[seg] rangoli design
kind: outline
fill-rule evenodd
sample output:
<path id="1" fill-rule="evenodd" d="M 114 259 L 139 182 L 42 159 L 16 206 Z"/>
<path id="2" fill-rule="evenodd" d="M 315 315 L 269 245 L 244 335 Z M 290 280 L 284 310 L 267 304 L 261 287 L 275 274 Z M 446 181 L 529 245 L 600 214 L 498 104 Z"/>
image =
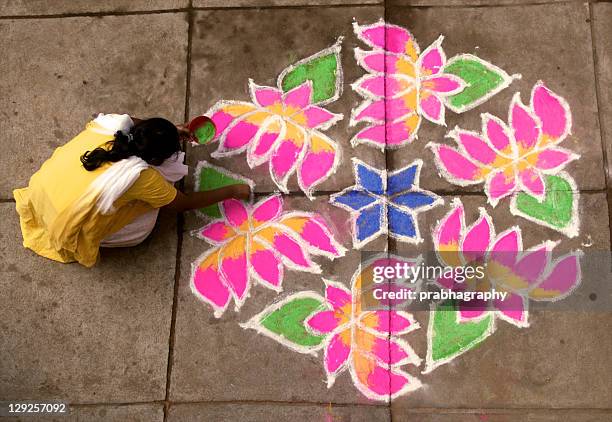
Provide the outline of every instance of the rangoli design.
<path id="1" fill-rule="evenodd" d="M 354 33 L 373 50 L 366 51 L 356 48 L 355 55 L 357 61 L 368 73 L 353 84 L 352 88 L 365 99 L 361 106 L 353 110 L 350 126 L 365 122 L 369 125 L 357 133 L 352 140 L 353 144 L 364 143 L 383 148 L 392 148 L 404 145 L 415 139 L 423 118 L 439 125 L 445 125 L 445 108 L 461 113 L 475 107 L 505 88 L 512 82 L 513 78 L 501 69 L 475 56 L 467 54 L 456 56 L 447 61 L 441 43 L 445 37 L 441 36 L 421 53 L 416 40 L 407 29 L 380 21 L 372 25 L 354 24 Z"/>
<path id="2" fill-rule="evenodd" d="M 482 115 L 482 134 L 457 128 L 448 134 L 458 145 L 459 149 L 441 144 L 431 144 L 438 167 L 443 177 L 453 184 L 463 186 L 484 183 L 484 191 L 491 205 L 495 207 L 502 198 L 512 196 L 511 209 L 513 213 L 560 231 L 571 237 L 577 235 L 578 226 L 577 211 L 578 193 L 573 180 L 567 173 L 559 173 L 568 163 L 578 158 L 577 154 L 558 145 L 571 133 L 571 115 L 569 106 L 565 100 L 548 89 L 541 81 L 533 87 L 529 108 L 523 104 L 518 93 L 514 96 L 509 109 L 508 126 L 498 118 L 487 113 Z"/>
<path id="3" fill-rule="evenodd" d="M 450 267 L 476 265 L 484 265 L 486 277 L 469 279 L 459 282 L 452 277 L 440 278 L 436 282 L 443 288 L 453 290 L 488 291 L 492 289 L 508 293 L 504 300 L 493 300 L 487 303 L 476 300 L 434 306 L 431 313 L 428 340 L 429 348 L 425 371 L 430 371 L 473 347 L 494 332 L 496 319 L 500 319 L 519 327 L 529 327 L 528 315 L 529 301 L 555 301 L 563 299 L 576 289 L 581 280 L 580 260 L 581 252 L 571 252 L 552 260 L 552 252 L 557 243 L 549 240 L 524 251 L 521 230 L 517 225 L 497 234 L 491 219 L 484 208 L 480 208 L 480 215 L 476 222 L 466 228 L 464 208 L 460 200 L 454 200 L 452 209 L 439 223 L 433 232 L 434 246 L 441 264 Z M 458 337 L 455 329 L 469 332 L 468 343 L 458 348 L 445 344 L 444 336 Z M 449 321 L 449 316 L 435 315 L 440 312 L 453 315 L 454 321 Z M 457 311 L 452 313 L 449 309 Z"/>
<path id="4" fill-rule="evenodd" d="M 314 354 L 320 349 L 324 349 L 323 364 L 327 378 L 328 389 L 332 387 L 337 376 L 348 371 L 357 389 L 364 395 L 372 400 L 387 401 L 421 387 L 420 381 L 400 369 L 404 364 L 420 365 L 421 360 L 407 343 L 398 336 L 419 329 L 418 324 L 408 312 L 389 310 L 366 311 L 362 307 L 362 287 L 372 284 L 373 266 L 393 265 L 397 262 L 413 263 L 403 258 L 376 258 L 364 263 L 362 268 L 356 271 L 352 278 L 350 290 L 341 283 L 324 280 L 325 298 L 313 291 L 299 292 L 273 304 L 244 324 L 243 328 L 253 329 L 298 352 Z"/>
<path id="5" fill-rule="evenodd" d="M 220 206 L 222 218 L 214 221 L 199 230 L 197 236 L 216 246 L 205 253 L 192 266 L 191 288 L 196 296 L 213 307 L 216 317 L 222 316 L 232 297 L 238 310 L 246 299 L 253 281 L 280 292 L 285 268 L 320 274 L 321 268 L 311 260 L 311 255 L 319 255 L 334 259 L 344 255 L 345 249 L 337 243 L 324 220 L 319 215 L 303 212 L 282 212 L 283 202 L 279 195 L 273 195 L 262 200 L 252 206 L 245 205 L 240 201 L 232 199 L 223 201 Z"/>
<path id="6" fill-rule="evenodd" d="M 554 302 L 569 296 L 581 284 L 580 250 L 552 257 L 559 242 L 550 239 L 524 250 L 521 227 L 513 226 L 499 233 L 485 207 L 473 223 L 467 226 L 463 203 L 455 198 L 449 211 L 431 231 L 439 265 L 449 268 L 484 266 L 484 277 L 461 279 L 451 274 L 433 280 L 438 289 L 455 292 L 494 291 L 506 293 L 503 299 L 461 301 L 457 298 L 431 303 L 427 334 L 427 353 L 422 373 L 426 374 L 472 349 L 494 333 L 500 320 L 519 328 L 529 327 L 529 301 Z M 533 88 L 529 105 L 524 105 L 519 94 L 514 94 L 506 122 L 488 113 L 482 114 L 482 129 L 478 132 L 455 128 L 447 133 L 456 145 L 430 143 L 441 176 L 457 186 L 482 185 L 490 207 L 508 197 L 510 213 L 573 238 L 579 231 L 579 190 L 565 167 L 580 156 L 558 145 L 571 134 L 572 118 L 568 102 L 539 82 Z M 293 292 L 274 302 L 240 326 L 255 331 L 298 353 L 321 355 L 328 388 L 332 388 L 337 377 L 347 372 L 358 391 L 371 400 L 388 401 L 420 388 L 421 382 L 401 369 L 404 365 L 420 366 L 422 362 L 402 336 L 420 327 L 411 314 L 390 306 L 392 301 L 380 301 L 376 310 L 367 306 L 364 287 L 371 286 L 375 267 L 406 263 L 417 267 L 422 260 L 393 257 L 367 259 L 353 274 L 350 289 L 342 282 L 323 279 L 322 289 Z M 401 147 L 416 139 L 423 120 L 444 126 L 446 109 L 460 114 L 474 108 L 509 86 L 518 75 L 511 76 L 497 66 L 468 53 L 446 59 L 441 36 L 422 52 L 409 30 L 380 21 L 371 25 L 353 24 L 354 32 L 371 50 L 354 49 L 356 61 L 368 73 L 351 85 L 364 101 L 352 111 L 350 126 L 364 125 L 351 140 L 352 145 L 363 143 L 383 149 Z M 218 101 L 208 112 L 217 128 L 215 157 L 226 157 L 245 152 L 250 169 L 267 163 L 272 182 L 286 194 L 290 178 L 295 174 L 299 188 L 312 200 L 315 188 L 334 173 L 341 161 L 340 146 L 324 133 L 344 117 L 323 107 L 341 97 L 343 80 L 340 59 L 341 37 L 336 44 L 285 68 L 277 78 L 277 87 L 261 86 L 249 79 L 250 101 Z M 285 270 L 321 273 L 312 256 L 322 256 L 331 260 L 344 256 L 346 250 L 336 240 L 329 224 L 318 214 L 299 211 L 284 211 L 281 195 L 273 194 L 252 205 L 230 199 L 200 212 L 216 219 L 195 233 L 213 246 L 192 264 L 191 289 L 198 298 L 211 306 L 219 318 L 233 300 L 238 311 L 256 283 L 280 293 Z M 383 234 L 414 245 L 423 242 L 417 215 L 444 203 L 441 197 L 420 187 L 421 158 L 393 171 L 374 168 L 353 156 L 354 185 L 330 196 L 330 203 L 350 212 L 353 249 L 360 249 Z M 252 183 L 249 179 L 202 161 L 196 169 L 196 189 L 203 191 L 235 183 Z M 419 279 L 412 288 L 416 293 L 427 283 Z"/>
<path id="7" fill-rule="evenodd" d="M 383 234 L 387 234 L 398 240 L 416 244 L 423 241 L 418 228 L 417 215 L 430 209 L 442 203 L 442 198 L 431 192 L 419 188 L 420 171 L 423 164 L 421 160 L 417 160 L 405 167 L 389 173 L 385 170 L 379 170 L 369 166 L 357 158 L 353 158 L 353 168 L 356 184 L 330 197 L 330 202 L 335 205 L 351 212 L 353 232 L 353 247 L 358 249 Z"/>
<path id="8" fill-rule="evenodd" d="M 200 161 L 196 166 L 194 174 L 194 191 L 199 192 L 203 192 L 212 190 L 235 184 L 245 184 L 250 186 L 252 192 L 254 188 L 254 181 L 229 171 L 223 168 L 209 163 L 205 161 Z M 208 218 L 221 218 L 220 204 L 214 204 L 197 211 L 202 216 Z"/>
<path id="9" fill-rule="evenodd" d="M 278 77 L 277 87 L 260 86 L 249 80 L 251 102 L 219 100 L 208 112 L 217 128 L 218 149 L 211 155 L 218 158 L 246 152 L 247 163 L 251 169 L 268 161 L 270 176 L 281 191 L 288 193 L 287 182 L 294 173 L 301 189 L 310 197 L 315 187 L 335 172 L 340 160 L 340 150 L 335 142 L 323 133 L 341 119 L 344 115 L 331 112 L 321 106 L 336 100 L 341 94 L 343 81 L 340 60 L 340 39 L 337 44 L 287 68 Z"/>

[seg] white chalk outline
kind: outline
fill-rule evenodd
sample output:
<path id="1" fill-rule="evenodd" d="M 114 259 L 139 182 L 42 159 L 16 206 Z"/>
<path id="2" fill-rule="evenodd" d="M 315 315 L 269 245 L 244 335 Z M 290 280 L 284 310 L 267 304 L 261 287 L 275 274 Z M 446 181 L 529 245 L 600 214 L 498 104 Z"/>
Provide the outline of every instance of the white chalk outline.
<path id="1" fill-rule="evenodd" d="M 443 67 L 442 72 L 447 67 L 456 61 L 463 60 L 472 60 L 480 62 L 482 65 L 490 70 L 495 72 L 502 76 L 502 81 L 500 85 L 477 100 L 465 106 L 456 107 L 450 102 L 450 98 L 445 98 L 444 102 L 447 108 L 457 114 L 460 114 L 477 107 L 484 103 L 497 94 L 508 87 L 516 79 L 521 79 L 522 75 L 518 74 L 510 75 L 505 71 L 499 67 L 477 56 L 467 53 L 454 56 L 448 60 Z M 470 85 L 466 85 L 467 88 Z"/>
<path id="2" fill-rule="evenodd" d="M 334 102 L 341 96 L 343 89 L 343 80 L 342 57 L 341 52 L 342 48 L 342 44 L 344 37 L 340 36 L 333 45 L 322 50 L 314 54 L 289 65 L 279 75 L 277 79 L 277 87 L 282 91 L 282 81 L 285 77 L 285 76 L 296 68 L 306 63 L 324 56 L 332 54 L 336 55 L 337 66 L 336 67 L 336 73 L 335 94 L 331 98 L 312 104 L 322 106 Z"/>
<path id="3" fill-rule="evenodd" d="M 324 347 L 325 342 L 324 340 L 316 346 L 310 347 L 302 346 L 291 342 L 283 336 L 277 334 L 271 331 L 261 324 L 261 321 L 280 308 L 285 304 L 297 299 L 302 299 L 309 298 L 317 300 L 321 302 L 320 310 L 316 310 L 304 319 L 304 322 L 316 312 L 326 309 L 326 301 L 324 297 L 313 291 L 301 291 L 277 300 L 267 307 L 262 311 L 245 322 L 239 324 L 242 329 L 252 329 L 259 333 L 276 341 L 282 345 L 290 349 L 299 353 L 317 356 L 317 351 Z"/>

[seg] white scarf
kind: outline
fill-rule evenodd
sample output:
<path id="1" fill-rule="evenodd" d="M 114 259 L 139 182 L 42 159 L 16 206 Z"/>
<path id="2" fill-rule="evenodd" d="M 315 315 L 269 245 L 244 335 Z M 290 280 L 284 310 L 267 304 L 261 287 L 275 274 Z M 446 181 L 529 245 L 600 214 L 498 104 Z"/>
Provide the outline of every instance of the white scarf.
<path id="1" fill-rule="evenodd" d="M 151 166 L 139 157 L 133 156 L 114 163 L 102 174 L 91 183 L 84 197 L 97 197 L 96 204 L 98 211 L 105 215 L 115 212 L 113 204 L 120 197 L 136 182 L 142 171 L 149 167 L 156 169 L 168 182 L 173 183 L 183 178 L 188 173 L 188 167 L 183 164 L 185 153 L 180 152 L 164 161 L 160 166 Z M 108 133 L 112 134 L 119 130 L 127 133 L 133 124 L 130 117 L 126 115 L 106 115 L 100 114 L 94 121 Z"/>

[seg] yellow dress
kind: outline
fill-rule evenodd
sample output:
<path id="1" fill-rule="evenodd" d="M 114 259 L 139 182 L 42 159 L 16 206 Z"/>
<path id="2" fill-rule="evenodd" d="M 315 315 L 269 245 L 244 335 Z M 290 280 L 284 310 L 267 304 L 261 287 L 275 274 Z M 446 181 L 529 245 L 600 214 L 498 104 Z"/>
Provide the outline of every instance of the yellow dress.
<path id="1" fill-rule="evenodd" d="M 79 159 L 83 153 L 103 145 L 114 137 L 96 131 L 97 123 L 89 122 L 86 129 L 65 145 L 56 149 L 52 155 L 31 178 L 27 188 L 17 189 L 13 191 L 23 237 L 23 245 L 40 255 L 64 263 L 77 261 L 85 266 L 90 267 L 96 263 L 102 239 L 126 226 L 136 218 L 153 209 L 167 205 L 176 198 L 177 191 L 159 172 L 152 168 L 144 169 L 136 181 L 114 204 L 116 211 L 108 215 L 102 215 L 96 210 L 95 201 L 83 204 L 82 197 L 93 180 L 104 172 L 112 163 L 107 163 L 91 172 L 84 169 Z"/>

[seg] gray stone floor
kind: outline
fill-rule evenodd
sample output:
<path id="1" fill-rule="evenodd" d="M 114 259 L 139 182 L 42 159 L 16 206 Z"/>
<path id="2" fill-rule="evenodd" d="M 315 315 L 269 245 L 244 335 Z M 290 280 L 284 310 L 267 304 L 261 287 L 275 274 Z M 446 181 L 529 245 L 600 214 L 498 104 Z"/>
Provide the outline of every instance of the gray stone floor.
<path id="1" fill-rule="evenodd" d="M 612 3 L 600 2 L 528 0 L 391 0 L 385 2 L 374 0 L 50 0 L 5 0 L 0 3 L 0 116 L 0 400 L 35 399 L 65 399 L 73 405 L 69 418 L 29 418 L 8 420 L 109 421 L 267 421 L 271 420 L 378 421 L 571 421 L 584 422 L 612 420 L 612 312 L 534 313 L 531 328 L 521 331 L 504 323 L 481 347 L 421 378 L 426 386 L 387 405 L 368 402 L 353 386 L 347 373 L 340 375 L 332 389 L 327 389 L 320 358 L 300 355 L 237 326 L 275 298 L 272 291 L 255 287 L 239 315 L 230 309 L 220 320 L 191 294 L 189 284 L 190 263 L 208 247 L 189 233 L 204 223 L 193 212 L 179 218 L 165 211 L 153 236 L 135 249 L 104 251 L 101 261 L 93 270 L 50 262 L 23 249 L 11 191 L 23 185 L 55 148 L 77 134 L 93 112 L 126 112 L 138 116 L 161 115 L 178 123 L 207 110 L 218 99 L 248 99 L 247 79 L 268 85 L 287 64 L 333 44 L 339 35 L 343 37 L 344 96 L 329 108 L 347 117 L 329 132 L 341 144 L 345 160 L 338 173 L 323 184 L 315 202 L 307 201 L 292 183 L 286 206 L 320 212 L 331 222 L 342 244 L 351 248 L 347 213 L 327 204 L 328 195 L 353 184 L 348 157 L 356 156 L 371 164 L 392 169 L 419 156 L 425 160 L 420 185 L 443 195 L 446 203 L 458 196 L 474 211 L 486 201 L 477 189 L 456 188 L 439 178 L 424 143 L 444 137 L 445 128 L 423 125 L 418 142 L 386 155 L 367 146 L 350 147 L 348 117 L 360 100 L 349 85 L 364 72 L 356 66 L 351 49 L 362 44 L 353 36 L 352 21 L 370 23 L 382 18 L 409 27 L 423 49 L 443 33 L 446 54 L 474 53 L 523 78 L 482 106 L 461 116 L 448 113 L 448 127 L 478 128 L 481 111 L 504 116 L 512 94 L 519 90 L 526 99 L 535 81 L 542 79 L 567 98 L 573 111 L 574 129 L 566 145 L 583 156 L 569 167 L 581 192 L 581 236 L 563 242 L 560 248 L 611 251 L 609 213 L 612 195 L 608 169 L 612 159 Z M 258 192 L 271 192 L 274 187 L 264 170 L 248 170 L 243 155 L 215 162 L 257 181 Z M 333 263 L 321 258 L 324 277 L 348 282 L 360 255 L 356 251 Z M 288 272 L 284 291 L 321 290 L 320 276 Z M 553 231 L 532 225 L 523 234 L 528 247 L 546 238 L 559 239 Z M 507 208 L 497 206 L 493 213 L 499 231 L 517 223 Z M 187 150 L 188 164 L 209 158 L 210 146 Z M 416 248 L 380 239 L 370 247 L 406 251 Z M 440 206 L 420 222 L 424 230 L 442 216 L 449 208 Z M 406 338 L 421 357 L 425 353 L 424 337 L 410 333 Z M 422 327 L 427 327 L 427 315 L 416 315 Z M 430 236 L 425 236 L 424 250 L 431 250 Z"/>

